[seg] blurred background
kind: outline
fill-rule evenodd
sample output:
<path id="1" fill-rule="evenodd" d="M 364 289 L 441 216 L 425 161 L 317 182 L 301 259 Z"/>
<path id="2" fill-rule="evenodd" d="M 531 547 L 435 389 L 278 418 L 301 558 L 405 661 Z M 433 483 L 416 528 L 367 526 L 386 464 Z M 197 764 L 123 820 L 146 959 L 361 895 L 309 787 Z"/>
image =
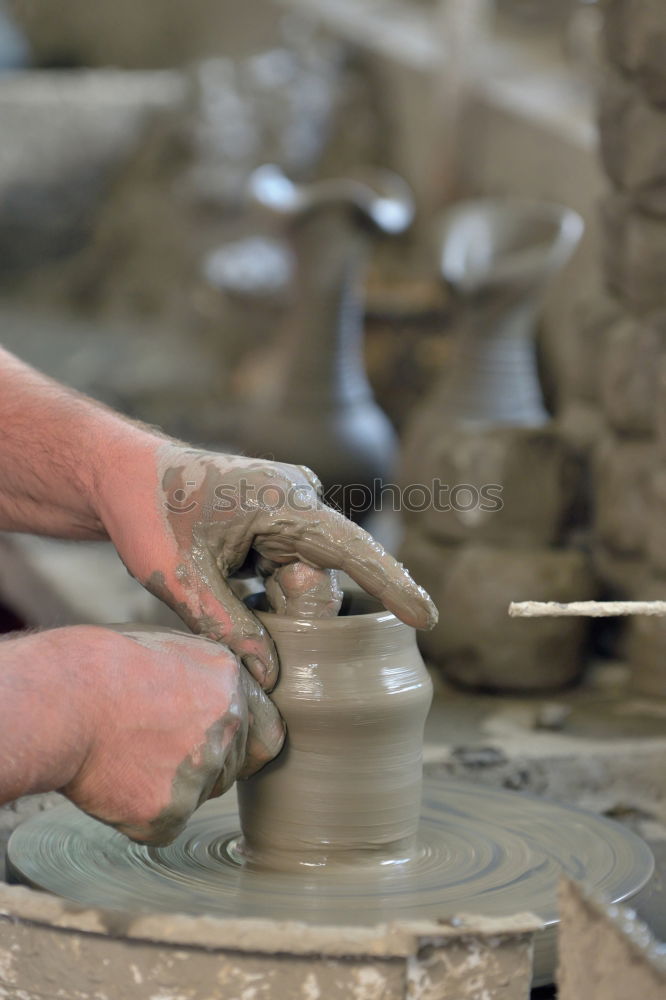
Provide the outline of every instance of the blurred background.
<path id="1" fill-rule="evenodd" d="M 236 414 L 259 355 L 275 341 L 282 306 L 280 262 L 270 257 L 271 245 L 242 246 L 247 238 L 284 235 L 247 203 L 247 178 L 262 163 L 276 163 L 298 184 L 345 176 L 366 167 L 393 169 L 411 186 L 416 206 L 415 222 L 399 239 L 374 247 L 365 281 L 366 359 L 377 400 L 398 428 L 447 360 L 450 302 L 439 276 L 437 216 L 452 200 L 472 195 L 511 194 L 563 202 L 587 216 L 589 233 L 568 275 L 566 303 L 554 287 L 547 319 L 562 323 L 580 287 L 589 284 L 594 256 L 594 203 L 602 182 L 596 160 L 593 106 L 599 12 L 595 4 L 546 0 L 363 2 L 199 0 L 187 5 L 162 0 L 104 8 L 99 3 L 3 1 L 0 58 L 6 72 L 0 84 L 0 291 L 4 308 L 17 310 L 17 325 L 27 309 L 42 309 L 53 325 L 45 331 L 28 322 L 20 331 L 5 321 L 2 339 L 39 363 L 128 411 L 191 439 L 223 442 L 235 432 Z M 550 346 L 557 388 L 566 353 L 561 333 Z M 230 251 L 226 263 L 214 254 L 225 246 Z"/>
<path id="2" fill-rule="evenodd" d="M 661 872 L 638 909 L 664 940 L 666 620 L 508 619 L 509 600 L 666 599 L 666 6 L 662 0 L 193 0 L 0 0 L 0 343 L 56 378 L 196 445 L 313 465 L 340 504 L 402 559 L 439 605 L 440 624 L 419 639 L 438 692 L 425 736 L 429 768 L 585 805 L 625 821 L 651 841 Z M 111 545 L 0 535 L 0 628 L 133 620 L 178 625 L 169 611 L 129 578 Z M 436 482 L 447 489 L 444 503 L 433 503 Z"/>
<path id="3" fill-rule="evenodd" d="M 664 14 L 649 0 L 628 29 L 625 1 L 541 0 L 196 0 L 121 0 L 112 7 L 87 0 L 2 0 L 0 7 L 0 334 L 4 345 L 58 379 L 195 444 L 314 465 L 328 487 L 360 485 L 368 502 L 358 511 L 345 493 L 339 505 L 399 554 L 440 605 L 441 625 L 423 640 L 425 653 L 448 679 L 468 687 L 502 691 L 556 689 L 577 680 L 591 658 L 632 660 L 631 677 L 646 691 L 666 694 L 665 638 L 656 619 L 630 632 L 565 619 L 520 624 L 506 619 L 507 600 L 665 596 L 666 550 L 658 500 L 664 489 L 660 367 L 664 326 L 666 85 L 653 42 L 666 34 Z M 166 613 L 128 579 L 110 548 L 5 536 L 0 585 L 6 625 L 128 618 L 162 620 Z M 447 512 L 412 495 L 408 504 L 387 503 L 381 484 L 404 488 L 437 480 L 456 492 Z M 498 487 L 503 509 L 484 510 L 478 497 L 487 485 Z"/>

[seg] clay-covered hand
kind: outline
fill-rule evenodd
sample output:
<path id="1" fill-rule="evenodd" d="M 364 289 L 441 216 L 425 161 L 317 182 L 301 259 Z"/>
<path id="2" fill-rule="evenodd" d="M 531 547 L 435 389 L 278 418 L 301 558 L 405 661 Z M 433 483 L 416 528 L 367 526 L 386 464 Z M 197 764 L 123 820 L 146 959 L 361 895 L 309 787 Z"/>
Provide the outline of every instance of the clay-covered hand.
<path id="1" fill-rule="evenodd" d="M 237 778 L 249 776 L 278 754 L 284 738 L 283 724 L 275 707 L 230 651 L 219 644 L 172 630 L 144 630 L 136 626 L 125 632 L 99 628 L 84 628 L 76 649 L 91 662 L 85 664 L 75 697 L 84 697 L 88 731 L 87 752 L 75 776 L 60 790 L 78 806 L 136 841 L 157 845 L 172 842 L 196 808 L 209 798 L 223 794 Z"/>
<path id="2" fill-rule="evenodd" d="M 436 621 L 436 611 L 426 592 L 367 533 L 319 500 L 319 482 L 307 468 L 192 449 L 148 434 L 136 445 L 109 464 L 98 485 L 98 514 L 130 573 L 172 608 L 195 633 L 226 643 L 261 685 L 269 691 L 277 679 L 277 658 L 269 635 L 232 591 L 227 580 L 253 556 L 268 582 L 272 606 L 287 613 L 336 614 L 340 597 L 332 570 L 341 569 L 404 621 L 417 628 L 430 628 Z"/>

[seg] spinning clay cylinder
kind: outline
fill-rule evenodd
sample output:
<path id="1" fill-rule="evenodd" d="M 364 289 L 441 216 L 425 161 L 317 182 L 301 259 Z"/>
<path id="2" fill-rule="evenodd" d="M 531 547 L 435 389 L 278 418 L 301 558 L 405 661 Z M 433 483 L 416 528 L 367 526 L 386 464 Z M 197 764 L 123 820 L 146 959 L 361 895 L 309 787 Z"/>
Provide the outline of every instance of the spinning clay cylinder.
<path id="1" fill-rule="evenodd" d="M 287 724 L 287 739 L 280 755 L 250 779 L 237 783 L 242 833 L 241 850 L 251 863 L 278 869 L 339 864 L 372 864 L 409 859 L 413 851 L 420 815 L 423 731 L 432 696 L 432 684 L 419 654 L 414 631 L 386 611 L 330 619 L 298 620 L 267 613 L 258 613 L 276 644 L 281 666 L 279 682 L 271 696 Z"/>

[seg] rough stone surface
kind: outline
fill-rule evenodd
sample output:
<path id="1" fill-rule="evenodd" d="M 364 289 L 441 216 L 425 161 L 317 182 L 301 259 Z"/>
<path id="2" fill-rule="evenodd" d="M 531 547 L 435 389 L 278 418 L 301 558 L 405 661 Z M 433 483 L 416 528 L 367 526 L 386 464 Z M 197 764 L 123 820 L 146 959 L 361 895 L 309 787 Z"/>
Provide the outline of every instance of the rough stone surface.
<path id="1" fill-rule="evenodd" d="M 595 573 L 599 580 L 603 585 L 605 595 L 610 599 L 643 599 L 645 594 L 645 584 L 648 573 L 647 561 L 641 556 L 622 556 L 604 544 L 596 543 L 592 549 L 592 561 Z"/>
<path id="2" fill-rule="evenodd" d="M 599 121 L 602 162 L 616 189 L 602 201 L 602 262 L 605 282 L 625 310 L 624 319 L 613 324 L 602 349 L 600 370 L 602 407 L 607 427 L 621 436 L 606 435 L 598 446 L 594 468 L 595 503 L 593 559 L 596 573 L 612 596 L 640 599 L 648 596 L 653 577 L 666 575 L 666 530 L 663 526 L 666 493 L 666 369 L 664 360 L 666 288 L 666 97 L 666 8 L 662 0 L 604 0 L 604 45 L 609 64 L 602 80 Z M 666 650 L 666 640 L 660 620 L 631 622 L 619 633 L 627 644 L 638 685 L 652 692 L 659 688 L 659 662 Z"/>
<path id="3" fill-rule="evenodd" d="M 589 896 L 574 882 L 566 880 L 561 887 L 559 896 L 560 906 L 558 996 L 560 1000 L 627 1000 L 631 998 L 648 998 L 652 1000 L 666 1000 L 666 957 L 664 947 L 657 944 L 648 930 L 630 910 L 617 906 L 607 906 Z"/>
<path id="4" fill-rule="evenodd" d="M 410 445 L 417 453 L 409 463 L 413 477 L 409 484 L 423 484 L 435 494 L 437 482 L 444 487 L 437 509 L 436 500 L 411 515 L 412 519 L 418 518 L 427 534 L 441 541 L 451 542 L 471 540 L 504 544 L 549 544 L 557 540 L 566 517 L 572 482 L 571 458 L 566 443 L 555 427 L 533 428 L 500 427 L 469 430 L 455 428 L 444 430 L 432 426 L 421 451 L 418 445 Z M 525 476 L 525 469 L 530 469 L 530 477 Z"/>
<path id="5" fill-rule="evenodd" d="M 282 1000 L 299 1000 L 308 993 L 337 1000 L 363 1000 L 368 997 L 404 997 L 404 963 L 337 959 L 320 961 L 271 955 L 212 954 L 197 948 L 177 948 L 135 943 L 131 945 L 122 940 L 44 928 L 0 919 L 2 942 L 0 950 L 0 995 L 11 1000 L 41 1000 L 46 996 L 58 996 L 66 1000 L 111 1000 L 135 998 L 139 1000 L 206 1000 L 213 995 L 223 1000 L 255 995 Z"/>
<path id="6" fill-rule="evenodd" d="M 131 157 L 156 116 L 180 104 L 184 96 L 183 76 L 174 72 L 127 73 L 113 70 L 84 72 L 26 72 L 4 77 L 0 82 L 0 131 L 3 137 L 0 153 L 0 256 L 2 260 L 2 278 L 5 282 L 15 271 L 78 249 L 89 236 L 96 210 L 118 172 Z"/>
<path id="7" fill-rule="evenodd" d="M 421 571 L 423 579 L 439 565 L 443 567 L 439 583 L 431 592 L 440 613 L 439 623 L 433 631 L 422 635 L 421 640 L 425 656 L 439 665 L 446 678 L 466 686 L 508 691 L 554 689 L 575 679 L 581 668 L 587 624 L 583 619 L 547 618 L 526 621 L 508 618 L 507 609 L 510 601 L 526 599 L 568 601 L 595 597 L 595 588 L 586 557 L 580 552 L 567 550 L 525 549 L 469 545 L 455 549 L 432 546 L 432 569 Z"/>
<path id="8" fill-rule="evenodd" d="M 605 0 L 604 34 L 606 51 L 611 61 L 627 72 L 635 76 L 649 99 L 659 104 L 666 104 L 666 64 L 664 58 L 666 47 L 666 22 L 662 0 Z"/>
<path id="9" fill-rule="evenodd" d="M 607 334 L 605 349 L 601 359 L 601 397 L 604 413 L 608 423 L 614 430 L 633 435 L 649 435 L 654 431 L 656 403 L 660 362 L 666 351 L 666 314 L 641 321 L 634 321 L 628 317 L 610 328 Z"/>
<path id="10" fill-rule="evenodd" d="M 660 464 L 653 474 L 651 490 L 651 502 L 648 527 L 647 528 L 647 550 L 649 563 L 652 569 L 661 577 L 666 577 L 666 468 L 665 464 Z"/>
<path id="11" fill-rule="evenodd" d="M 655 420 L 655 429 L 657 450 L 660 461 L 666 461 L 666 357 L 659 362 L 656 381 Z"/>
<path id="12" fill-rule="evenodd" d="M 656 449 L 650 439 L 642 440 L 621 439 L 608 434 L 600 444 L 595 459 L 595 534 L 600 542 L 618 555 L 629 557 L 639 556 L 645 551 L 652 475 L 654 469 Z"/>
<path id="13" fill-rule="evenodd" d="M 629 623 L 628 647 L 632 669 L 632 689 L 640 695 L 666 697 L 666 619 L 654 616 L 638 616 Z M 666 581 L 655 577 L 645 583 L 644 599 L 666 599 Z"/>
<path id="14" fill-rule="evenodd" d="M 630 196 L 615 192 L 602 201 L 602 256 L 605 278 L 611 290 L 622 298 L 627 306 L 641 312 L 658 309 L 666 307 L 666 283 L 663 278 L 666 271 L 666 226 L 661 219 L 643 213 L 636 209 Z"/>
<path id="15" fill-rule="evenodd" d="M 616 73 L 608 73 L 602 85 L 599 114 L 601 155 L 606 171 L 615 184 L 631 192 L 637 207 L 654 214 L 666 214 L 666 109 L 658 109 L 644 98 L 638 87 Z"/>
<path id="16" fill-rule="evenodd" d="M 572 336 L 575 340 L 575 347 L 571 355 L 571 369 L 568 374 L 572 395 L 578 400 L 593 404 L 598 403 L 600 387 L 599 382 L 599 359 L 604 349 L 607 330 L 623 316 L 621 304 L 616 300 L 601 290 L 597 290 L 572 307 Z"/>
<path id="17" fill-rule="evenodd" d="M 599 407 L 591 403 L 574 399 L 568 402 L 558 420 L 558 426 L 563 437 L 571 449 L 573 455 L 586 463 L 588 457 L 593 450 L 602 432 L 605 428 L 605 421 Z M 588 469 L 584 468 L 580 471 L 580 476 L 587 476 Z M 578 486 L 585 486 L 580 481 Z"/>
<path id="18" fill-rule="evenodd" d="M 527 1000 L 532 972 L 533 935 L 541 923 L 528 914 L 494 921 L 462 916 L 455 927 L 424 922 L 355 930 L 311 927 L 267 921 L 217 921 L 211 918 L 158 917 L 133 919 L 127 915 L 80 909 L 29 890 L 0 887 L 0 996 L 17 1000 L 39 1000 L 54 995 L 69 1000 L 209 1000 L 214 995 L 217 1000 L 300 1000 L 324 997 L 339 1000 L 430 1000 L 451 995 L 469 1000 Z"/>

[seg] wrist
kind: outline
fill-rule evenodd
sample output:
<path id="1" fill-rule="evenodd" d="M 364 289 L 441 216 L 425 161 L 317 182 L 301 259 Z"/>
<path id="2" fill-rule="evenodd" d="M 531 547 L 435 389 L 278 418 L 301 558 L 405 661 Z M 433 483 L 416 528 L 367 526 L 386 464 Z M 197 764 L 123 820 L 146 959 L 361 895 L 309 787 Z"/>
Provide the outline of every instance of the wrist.
<path id="1" fill-rule="evenodd" d="M 52 696 L 53 713 L 51 730 L 53 741 L 63 754 L 58 764 L 57 790 L 67 784 L 80 769 L 88 756 L 98 727 L 102 722 L 103 714 L 100 710 L 100 694 L 103 700 L 100 665 L 102 660 L 100 643 L 107 631 L 97 626 L 71 626 L 46 631 L 35 636 L 40 640 L 37 658 L 48 684 L 49 695 Z M 59 758 L 56 751 L 54 759 Z"/>
<path id="2" fill-rule="evenodd" d="M 149 429 L 118 416 L 110 411 L 104 411 L 93 421 L 88 429 L 88 439 L 86 451 L 89 456 L 87 482 L 85 487 L 91 507 L 107 537 L 113 540 L 116 518 L 125 516 L 126 503 L 130 503 L 136 513 L 147 508 L 143 506 L 147 498 L 143 495 L 148 483 L 155 489 L 156 453 L 159 447 L 169 441 Z"/>
<path id="3" fill-rule="evenodd" d="M 16 765 L 0 772 L 0 801 L 7 801 L 22 795 L 62 789 L 78 772 L 89 754 L 100 719 L 95 692 L 94 659 L 91 654 L 96 635 L 106 630 L 91 626 L 77 626 L 50 630 L 20 637 L 0 645 L 2 664 L 0 678 L 0 757 Z"/>

